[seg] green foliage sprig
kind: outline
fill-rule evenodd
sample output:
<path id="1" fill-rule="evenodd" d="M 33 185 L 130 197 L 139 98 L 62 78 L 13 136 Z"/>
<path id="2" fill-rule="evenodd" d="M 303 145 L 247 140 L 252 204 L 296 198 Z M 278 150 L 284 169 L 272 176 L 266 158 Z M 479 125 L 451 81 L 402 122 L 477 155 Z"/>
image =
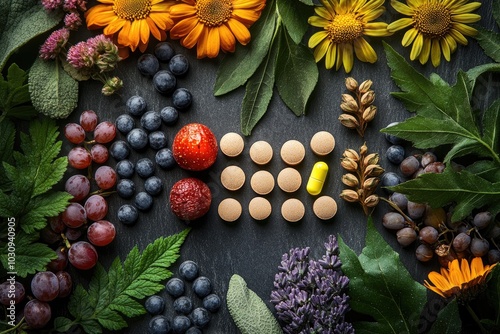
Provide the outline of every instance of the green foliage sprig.
<path id="1" fill-rule="evenodd" d="M 28 85 L 26 82 L 28 77 L 26 72 L 20 69 L 18 65 L 14 63 L 8 69 L 6 79 L 0 73 L 0 122 L 6 117 L 12 117 L 27 120 L 36 115 L 36 111 L 30 103 L 31 101 Z"/>
<path id="2" fill-rule="evenodd" d="M 486 54 L 496 62 L 500 64 L 500 34 L 493 31 L 487 30 L 480 26 L 478 29 L 479 32 L 476 38 L 479 44 L 483 49 Z M 500 2 L 496 1 L 492 1 L 492 12 L 498 26 L 500 27 Z"/>

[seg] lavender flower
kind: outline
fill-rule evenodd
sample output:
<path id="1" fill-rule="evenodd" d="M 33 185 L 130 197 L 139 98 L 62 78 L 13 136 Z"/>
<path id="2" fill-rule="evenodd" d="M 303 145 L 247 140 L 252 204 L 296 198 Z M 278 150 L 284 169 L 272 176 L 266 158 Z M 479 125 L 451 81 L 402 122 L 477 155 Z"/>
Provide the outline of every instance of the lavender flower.
<path id="1" fill-rule="evenodd" d="M 331 235 L 325 244 L 326 252 L 320 260 L 309 259 L 310 247 L 291 249 L 288 254 L 284 254 L 274 281 L 274 289 L 271 293 L 271 302 L 275 307 L 278 318 L 283 325 L 283 332 L 290 334 L 306 334 L 317 333 L 328 334 L 355 333 L 351 323 L 345 321 L 345 316 L 349 309 L 349 297 L 346 293 L 349 282 L 349 278 L 341 273 L 341 262 L 338 256 L 339 251 L 336 237 Z"/>
<path id="2" fill-rule="evenodd" d="M 70 12 L 65 15 L 64 20 L 64 24 L 67 29 L 72 30 L 78 30 L 79 26 L 83 25 L 82 24 L 82 21 L 80 16 L 79 13 L 75 12 Z"/>
<path id="3" fill-rule="evenodd" d="M 44 43 L 41 47 L 39 53 L 40 57 L 45 60 L 54 59 L 60 54 L 67 42 L 69 38 L 69 30 L 65 28 L 61 28 L 51 33 L 51 34 Z"/>
<path id="4" fill-rule="evenodd" d="M 63 1 L 65 0 L 42 0 L 41 2 L 43 7 L 47 10 L 50 11 L 52 11 L 56 9 L 61 7 L 63 5 Z"/>

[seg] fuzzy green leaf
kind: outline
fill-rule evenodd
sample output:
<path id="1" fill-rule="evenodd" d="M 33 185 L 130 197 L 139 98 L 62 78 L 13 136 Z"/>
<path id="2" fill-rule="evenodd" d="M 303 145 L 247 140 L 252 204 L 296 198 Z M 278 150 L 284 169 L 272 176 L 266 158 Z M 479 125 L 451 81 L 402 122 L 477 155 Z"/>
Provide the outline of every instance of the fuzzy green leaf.
<path id="1" fill-rule="evenodd" d="M 0 72 L 11 54 L 25 44 L 35 37 L 55 27 L 60 21 L 64 14 L 61 10 L 49 13 L 44 9 L 39 0 L 5 0 L 0 2 L 0 33 Z"/>
<path id="2" fill-rule="evenodd" d="M 276 319 L 266 305 L 258 295 L 247 287 L 245 280 L 240 276 L 234 273 L 230 280 L 226 299 L 229 312 L 239 330 L 244 334 L 266 333 L 267 334 L 279 334 L 283 333 L 281 328 Z"/>
<path id="3" fill-rule="evenodd" d="M 372 219 L 370 218 L 367 225 L 366 244 L 359 257 L 345 243 L 341 237 L 338 238 L 343 271 L 350 279 L 349 286 L 350 306 L 355 311 L 373 317 L 374 321 L 358 321 L 353 323 L 356 333 L 417 333 L 418 318 L 426 300 L 426 290 L 424 286 L 414 280 L 399 259 L 399 255 L 385 241 L 374 226 Z"/>
<path id="4" fill-rule="evenodd" d="M 486 207 L 494 216 L 500 212 L 500 182 L 492 183 L 481 177 L 466 170 L 459 172 L 455 172 L 451 167 L 447 167 L 444 172 L 439 174 L 431 173 L 422 174 L 419 177 L 389 188 L 389 189 L 406 194 L 409 200 L 421 203 L 428 203 L 433 207 L 442 207 L 452 202 L 456 203 L 451 219 L 454 221 L 458 221 L 462 219 L 475 209 Z"/>
<path id="5" fill-rule="evenodd" d="M 277 10 L 284 25 L 288 33 L 296 45 L 301 42 L 303 37 L 309 26 L 308 23 L 308 19 L 313 13 L 313 8 L 299 1 L 295 0 L 276 0 Z"/>
<path id="6" fill-rule="evenodd" d="M 439 312 L 436 319 L 433 324 L 428 334 L 457 334 L 461 333 L 462 328 L 462 323 L 459 312 L 458 304 L 455 298 L 443 308 Z"/>
<path id="7" fill-rule="evenodd" d="M 307 103 L 317 83 L 319 75 L 318 69 L 309 49 L 301 44 L 297 45 L 284 30 L 280 39 L 280 44 L 276 68 L 276 86 L 281 98 L 290 109 L 298 116 L 304 115 Z"/>
<path id="8" fill-rule="evenodd" d="M 33 105 L 37 111 L 51 118 L 59 119 L 68 117 L 72 111 L 76 108 L 78 99 L 78 82 L 69 75 L 62 67 L 59 61 L 45 61 L 38 58 L 32 66 L 29 75 L 29 89 Z"/>
<path id="9" fill-rule="evenodd" d="M 88 292 L 80 284 L 71 296 L 68 306 L 71 315 L 75 318 L 74 323 L 81 326 L 86 333 L 101 333 L 103 328 L 110 330 L 120 330 L 128 325 L 123 317 L 134 317 L 145 313 L 145 308 L 135 299 L 140 299 L 158 292 L 165 286 L 159 282 L 168 278 L 172 274 L 167 268 L 176 261 L 179 256 L 180 248 L 189 232 L 189 228 L 179 233 L 171 236 L 158 238 L 141 253 L 136 246 L 131 251 L 123 263 L 117 258 L 112 264 L 107 272 L 99 263 L 89 284 Z"/>

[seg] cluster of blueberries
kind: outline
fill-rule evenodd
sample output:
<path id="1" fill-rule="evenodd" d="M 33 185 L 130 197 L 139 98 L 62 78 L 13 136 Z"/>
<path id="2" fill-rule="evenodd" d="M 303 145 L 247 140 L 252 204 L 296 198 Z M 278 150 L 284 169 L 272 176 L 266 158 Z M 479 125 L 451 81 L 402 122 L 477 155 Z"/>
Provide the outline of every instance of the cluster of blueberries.
<path id="1" fill-rule="evenodd" d="M 194 262 L 190 260 L 183 262 L 179 268 L 179 274 L 180 278 L 175 277 L 170 279 L 166 284 L 165 289 L 167 293 L 173 301 L 173 307 L 175 314 L 171 321 L 167 316 L 163 315 L 165 308 L 165 300 L 162 296 L 156 295 L 150 297 L 146 300 L 145 305 L 147 312 L 153 316 L 149 322 L 148 327 L 148 334 L 199 334 L 210 322 L 211 313 L 215 313 L 221 308 L 221 300 L 219 296 L 213 292 L 212 282 L 206 277 L 199 275 L 199 266 Z M 202 306 L 195 307 L 193 300 L 186 293 L 186 281 L 191 283 L 191 289 L 195 296 L 199 298 L 202 302 Z"/>

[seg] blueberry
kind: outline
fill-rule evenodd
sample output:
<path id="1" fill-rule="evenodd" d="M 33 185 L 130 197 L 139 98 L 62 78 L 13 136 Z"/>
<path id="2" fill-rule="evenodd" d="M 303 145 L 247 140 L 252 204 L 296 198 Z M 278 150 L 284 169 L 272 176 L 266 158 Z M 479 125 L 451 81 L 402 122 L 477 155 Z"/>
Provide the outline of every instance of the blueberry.
<path id="1" fill-rule="evenodd" d="M 387 133 L 384 133 L 386 140 L 392 144 L 396 145 L 400 145 L 405 143 L 405 140 L 403 139 Z M 385 127 L 390 127 L 399 124 L 399 122 L 393 122 L 389 124 Z"/>
<path id="2" fill-rule="evenodd" d="M 148 135 L 149 141 L 149 145 L 152 149 L 157 150 L 161 149 L 167 146 L 167 138 L 164 132 L 160 131 L 154 131 L 156 132 L 152 132 Z"/>
<path id="3" fill-rule="evenodd" d="M 397 185 L 401 183 L 401 178 L 396 173 L 392 172 L 385 172 L 382 176 L 380 181 L 380 185 L 387 193 L 391 193 L 393 192 L 388 189 L 384 187 L 394 186 Z"/>
<path id="4" fill-rule="evenodd" d="M 189 63 L 188 60 L 185 56 L 181 54 L 177 54 L 170 59 L 169 64 L 169 68 L 172 73 L 177 76 L 181 76 L 188 72 L 189 67 Z"/>
<path id="5" fill-rule="evenodd" d="M 126 114 L 122 114 L 116 118 L 115 123 L 116 127 L 121 133 L 125 134 L 132 130 L 135 126 L 135 122 L 133 118 L 130 115 Z"/>
<path id="6" fill-rule="evenodd" d="M 140 150 L 146 147 L 148 143 L 148 136 L 146 132 L 142 129 L 138 128 L 135 128 L 130 131 L 127 136 L 127 141 L 132 148 L 136 150 Z"/>
<path id="7" fill-rule="evenodd" d="M 174 50 L 172 45 L 168 42 L 159 42 L 155 47 L 154 51 L 155 55 L 160 62 L 168 62 L 175 54 L 175 50 Z"/>
<path id="8" fill-rule="evenodd" d="M 191 320 L 194 325 L 200 328 L 204 327 L 209 323 L 210 319 L 210 315 L 208 311 L 204 308 L 200 307 L 194 309 L 192 313 L 190 315 Z"/>
<path id="9" fill-rule="evenodd" d="M 145 305 L 144 305 L 147 312 L 152 315 L 157 315 L 163 313 L 165 305 L 165 301 L 163 297 L 156 295 L 152 295 L 154 296 L 150 296 L 145 302 Z"/>
<path id="10" fill-rule="evenodd" d="M 199 328 L 195 327 L 192 327 L 188 329 L 185 333 L 186 334 L 202 334 L 202 332 Z"/>
<path id="11" fill-rule="evenodd" d="M 135 169 L 138 175 L 143 178 L 147 178 L 153 175 L 154 173 L 155 168 L 154 167 L 154 163 L 148 158 L 143 158 L 139 160 L 136 163 Z"/>
<path id="12" fill-rule="evenodd" d="M 129 160 L 120 160 L 116 165 L 115 170 L 116 168 L 116 173 L 122 178 L 129 178 L 133 176 L 134 172 L 134 164 Z"/>
<path id="13" fill-rule="evenodd" d="M 169 169 L 173 168 L 176 164 L 172 151 L 168 148 L 163 148 L 158 151 L 155 156 L 155 160 L 158 165 L 162 168 L 165 169 Z"/>
<path id="14" fill-rule="evenodd" d="M 176 312 L 187 315 L 193 310 L 193 303 L 191 299 L 189 297 L 185 296 L 181 296 L 175 300 L 173 304 L 173 307 Z"/>
<path id="15" fill-rule="evenodd" d="M 221 306 L 221 300 L 219 296 L 215 294 L 210 294 L 204 298 L 202 303 L 204 308 L 213 313 L 217 311 Z"/>
<path id="16" fill-rule="evenodd" d="M 160 115 L 163 122 L 167 125 L 174 125 L 178 120 L 178 110 L 171 106 L 166 106 L 160 111 Z"/>
<path id="17" fill-rule="evenodd" d="M 175 298 L 179 297 L 183 295 L 185 290 L 185 286 L 184 281 L 178 278 L 171 278 L 166 284 L 165 288 L 168 294 Z"/>
<path id="18" fill-rule="evenodd" d="M 405 156 L 405 150 L 402 146 L 398 145 L 392 145 L 387 149 L 386 154 L 387 159 L 392 163 L 397 164 L 399 164 L 404 160 Z"/>
<path id="19" fill-rule="evenodd" d="M 146 192 L 153 196 L 159 195 L 161 192 L 163 188 L 163 184 L 161 180 L 161 179 L 156 176 L 152 176 L 145 180 L 144 187 L 146 191 Z"/>
<path id="20" fill-rule="evenodd" d="M 125 159 L 129 156 L 130 152 L 130 148 L 128 144 L 125 141 L 121 140 L 116 140 L 111 146 L 109 150 L 110 154 L 117 160 L 120 161 Z"/>
<path id="21" fill-rule="evenodd" d="M 138 217 L 138 213 L 137 209 L 133 206 L 128 204 L 124 204 L 119 208 L 118 213 L 118 220 L 122 223 L 128 225 L 134 224 L 137 221 Z"/>
<path id="22" fill-rule="evenodd" d="M 192 281 L 196 278 L 198 277 L 199 272 L 198 265 L 194 261 L 188 260 L 182 263 L 179 267 L 179 275 L 183 278 L 188 281 Z"/>
<path id="23" fill-rule="evenodd" d="M 153 202 L 153 198 L 148 193 L 144 192 L 139 192 L 135 197 L 134 203 L 138 210 L 145 211 L 149 210 L 152 206 Z"/>
<path id="24" fill-rule="evenodd" d="M 151 319 L 148 324 L 148 329 L 147 333 L 150 334 L 167 334 L 171 332 L 171 325 L 167 317 L 162 315 L 157 315 L 152 318 Z"/>
<path id="25" fill-rule="evenodd" d="M 157 91 L 163 94 L 167 95 L 172 94 L 176 86 L 176 78 L 170 71 L 164 70 L 160 70 L 154 75 L 153 80 L 153 85 Z"/>
<path id="26" fill-rule="evenodd" d="M 158 59 L 152 54 L 151 54 L 146 53 L 141 55 L 138 59 L 137 65 L 138 69 L 141 74 L 151 76 L 155 75 L 158 71 L 160 67 L 160 65 Z"/>
<path id="27" fill-rule="evenodd" d="M 184 88 L 177 88 L 173 93 L 172 98 L 172 102 L 175 108 L 179 110 L 184 110 L 188 108 L 189 108 L 192 103 L 192 95 L 188 89 Z"/>
<path id="28" fill-rule="evenodd" d="M 118 181 L 116 188 L 117 194 L 122 198 L 129 199 L 127 198 L 132 198 L 135 192 L 135 185 L 133 181 L 129 179 L 122 179 Z"/>
<path id="29" fill-rule="evenodd" d="M 173 318 L 172 325 L 172 329 L 174 334 L 184 334 L 191 326 L 191 321 L 187 316 L 183 315 L 178 315 Z"/>
<path id="30" fill-rule="evenodd" d="M 148 131 L 154 131 L 159 129 L 161 125 L 162 119 L 161 121 L 160 113 L 153 111 L 148 111 L 141 117 L 140 122 L 142 127 Z"/>
<path id="31" fill-rule="evenodd" d="M 211 282 L 208 278 L 204 276 L 200 276 L 194 280 L 192 288 L 195 293 L 198 297 L 203 298 L 208 295 L 212 292 L 212 286 Z"/>
<path id="32" fill-rule="evenodd" d="M 147 107 L 146 101 L 140 96 L 131 96 L 127 101 L 126 106 L 127 110 L 131 115 L 136 116 L 140 116 L 146 111 Z"/>

